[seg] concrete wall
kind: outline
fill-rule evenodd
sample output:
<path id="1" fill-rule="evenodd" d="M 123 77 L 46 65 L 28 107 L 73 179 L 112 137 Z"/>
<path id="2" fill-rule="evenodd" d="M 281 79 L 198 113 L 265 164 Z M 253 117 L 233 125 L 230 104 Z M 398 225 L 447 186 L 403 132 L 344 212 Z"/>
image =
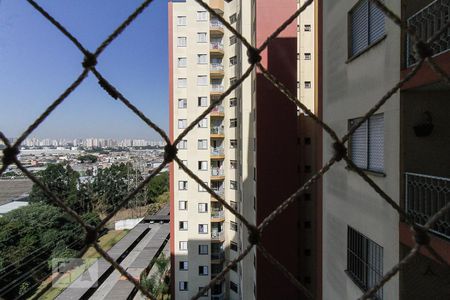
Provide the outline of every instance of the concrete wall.
<path id="1" fill-rule="evenodd" d="M 341 136 L 346 133 L 349 119 L 362 116 L 381 98 L 383 94 L 399 80 L 400 60 L 400 29 L 387 19 L 385 23 L 386 38 L 353 60 L 348 62 L 348 13 L 358 1 L 323 1 L 323 120 L 331 126 Z M 383 247 L 383 272 L 387 271 L 398 262 L 399 257 L 398 214 L 383 200 L 355 173 L 346 169 L 344 162 L 339 162 L 323 178 L 323 299 L 356 299 L 363 293 L 345 272 L 347 265 L 347 227 L 351 226 Z M 399 197 L 399 142 L 400 136 L 399 121 L 400 113 L 399 95 L 395 94 L 379 111 L 384 113 L 384 168 L 385 177 L 369 175 L 382 189 L 397 202 Z M 394 276 L 384 287 L 384 299 L 398 299 L 398 277 Z M 323 147 L 323 160 L 325 164 L 333 156 L 331 139 L 324 132 Z M 395 12 L 400 13 L 400 1 L 386 0 L 385 4 Z"/>

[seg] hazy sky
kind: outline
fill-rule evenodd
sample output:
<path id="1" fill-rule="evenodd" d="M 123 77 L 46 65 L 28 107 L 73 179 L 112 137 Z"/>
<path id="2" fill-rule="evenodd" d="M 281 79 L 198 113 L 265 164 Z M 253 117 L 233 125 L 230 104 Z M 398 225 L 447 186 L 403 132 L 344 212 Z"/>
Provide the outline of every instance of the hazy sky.
<path id="1" fill-rule="evenodd" d="M 0 0 L 0 129 L 7 137 L 16 137 L 53 101 L 72 83 L 81 72 L 83 56 L 76 47 L 51 24 L 25 1 L 20 0 Z M 149 117 L 164 128 L 168 129 L 167 0 L 156 0 L 103 53 L 98 61 L 97 68 L 111 82 L 130 100 Z M 99 86 L 94 76 L 90 75 L 70 97 L 31 135 L 37 137 L 61 138 L 90 137 L 122 138 L 126 137 L 155 139 L 160 137 L 136 117 L 120 102 L 108 96 Z M 92 52 L 142 1 L 126 0 L 38 0 L 37 2 L 47 10 Z"/>

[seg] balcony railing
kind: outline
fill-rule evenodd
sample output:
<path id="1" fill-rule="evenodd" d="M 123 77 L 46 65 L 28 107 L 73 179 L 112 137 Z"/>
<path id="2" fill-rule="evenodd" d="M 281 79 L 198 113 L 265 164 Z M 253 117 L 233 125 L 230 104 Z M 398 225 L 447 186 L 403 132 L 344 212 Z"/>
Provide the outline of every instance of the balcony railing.
<path id="1" fill-rule="evenodd" d="M 223 251 L 219 251 L 221 252 L 212 252 L 211 255 L 211 260 L 221 260 L 225 258 L 225 252 Z"/>
<path id="2" fill-rule="evenodd" d="M 211 113 L 224 113 L 224 107 L 220 105 L 219 106 L 215 106 L 211 111 Z"/>
<path id="3" fill-rule="evenodd" d="M 211 50 L 216 50 L 223 51 L 224 49 L 224 47 L 222 43 L 218 42 L 211 42 L 210 47 Z"/>
<path id="4" fill-rule="evenodd" d="M 429 218 L 436 214 L 439 210 L 450 202 L 450 178 L 445 178 L 413 173 L 405 173 L 406 188 L 405 195 L 407 212 L 417 224 L 423 225 L 427 222 Z M 450 239 L 450 213 L 448 212 L 430 229 L 437 234 Z"/>
<path id="5" fill-rule="evenodd" d="M 212 19 L 210 22 L 210 28 L 216 30 L 223 30 L 224 26 L 223 25 L 220 21 L 216 19 Z"/>
<path id="6" fill-rule="evenodd" d="M 212 148 L 211 151 L 211 155 L 216 156 L 220 156 L 224 155 L 224 148 Z"/>
<path id="7" fill-rule="evenodd" d="M 441 29 L 446 26 L 450 13 L 450 5 L 448 4 L 448 0 L 436 0 L 431 3 L 407 19 L 407 24 L 414 29 L 419 39 L 423 41 L 426 41 Z M 449 50 L 450 48 L 450 35 L 449 33 L 450 29 L 447 29 L 439 38 L 429 46 L 433 51 L 433 56 Z M 414 53 L 414 43 L 411 37 L 408 34 L 407 49 L 407 65 L 410 66 L 417 62 Z"/>
<path id="8" fill-rule="evenodd" d="M 218 210 L 216 211 L 211 211 L 211 218 L 220 219 L 220 218 L 224 218 L 224 210 Z"/>
<path id="9" fill-rule="evenodd" d="M 210 68 L 211 71 L 223 71 L 224 69 L 224 68 L 223 64 L 217 63 L 211 63 Z"/>
<path id="10" fill-rule="evenodd" d="M 211 127 L 211 134 L 222 134 L 220 135 L 224 134 L 224 127 L 222 126 L 218 127 Z"/>
<path id="11" fill-rule="evenodd" d="M 220 168 L 211 168 L 211 176 L 224 176 L 224 170 Z"/>
<path id="12" fill-rule="evenodd" d="M 224 90 L 224 86 L 222 85 L 216 84 L 212 84 L 211 87 L 211 91 L 214 92 L 223 92 Z"/>
<path id="13" fill-rule="evenodd" d="M 211 297 L 212 300 L 223 300 L 225 299 L 225 295 L 226 294 L 222 293 L 218 295 L 216 295 L 212 294 Z"/>
<path id="14" fill-rule="evenodd" d="M 224 189 L 223 187 L 219 188 L 216 188 L 212 187 L 212 190 L 217 194 L 220 196 L 224 196 Z"/>
<path id="15" fill-rule="evenodd" d="M 211 234 L 211 239 L 214 240 L 223 240 L 224 238 L 224 232 L 222 231 L 212 231 Z"/>

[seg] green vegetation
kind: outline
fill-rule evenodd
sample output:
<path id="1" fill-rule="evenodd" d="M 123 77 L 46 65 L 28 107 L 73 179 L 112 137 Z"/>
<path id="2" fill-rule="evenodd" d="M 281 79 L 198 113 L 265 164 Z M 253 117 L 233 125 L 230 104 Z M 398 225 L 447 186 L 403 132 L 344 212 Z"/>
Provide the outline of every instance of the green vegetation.
<path id="1" fill-rule="evenodd" d="M 76 257 L 83 246 L 85 233 L 81 226 L 52 201 L 38 186 L 34 185 L 30 194 L 30 205 L 13 211 L 0 218 L 0 297 L 11 298 L 30 293 L 51 271 L 51 260 L 55 258 Z M 142 175 L 129 164 L 122 164 L 114 165 L 109 168 L 99 170 L 98 174 L 89 181 L 80 182 L 80 175 L 69 166 L 65 166 L 61 164 L 53 164 L 37 174 L 44 185 L 65 204 L 75 211 L 89 224 L 96 226 L 100 221 L 100 217 L 113 211 L 119 204 L 143 179 Z M 129 209 L 139 207 L 159 209 L 168 201 L 168 174 L 164 173 L 155 177 L 144 190 L 136 195 L 124 208 Z M 117 241 L 113 239 L 106 243 L 104 249 L 113 244 Z"/>
<path id="2" fill-rule="evenodd" d="M 140 282 L 143 287 L 147 290 L 151 292 L 158 299 L 164 300 L 165 299 L 171 299 L 167 297 L 170 293 L 170 279 L 168 271 L 169 262 L 169 258 L 162 253 L 155 262 L 156 270 L 150 270 L 150 275 L 144 272 L 141 275 Z"/>
<path id="3" fill-rule="evenodd" d="M 93 163 L 97 162 L 98 159 L 97 156 L 90 154 L 85 154 L 87 155 L 82 155 L 77 158 L 79 162 L 80 161 L 82 163 L 88 162 L 89 163 Z"/>

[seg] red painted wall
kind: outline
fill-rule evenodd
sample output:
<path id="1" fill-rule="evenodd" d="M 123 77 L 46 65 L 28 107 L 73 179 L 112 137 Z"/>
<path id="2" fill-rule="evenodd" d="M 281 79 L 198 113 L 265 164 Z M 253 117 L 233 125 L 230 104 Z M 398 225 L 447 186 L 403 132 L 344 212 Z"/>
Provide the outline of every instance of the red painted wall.
<path id="1" fill-rule="evenodd" d="M 257 96 L 256 100 L 257 136 L 257 220 L 258 224 L 275 209 L 299 187 L 299 175 L 297 171 L 299 156 L 299 149 L 297 143 L 297 123 L 296 106 L 291 102 L 258 72 L 256 76 Z M 298 219 L 296 203 L 292 204 L 285 212 L 274 220 L 263 232 L 262 241 L 265 248 L 294 275 L 298 275 L 297 264 L 297 248 L 298 243 L 297 226 Z M 262 64 L 295 94 L 297 78 L 297 41 L 296 22 L 294 21 L 291 25 L 269 44 L 268 48 L 262 53 Z M 299 292 L 278 269 L 266 260 L 261 253 L 257 255 L 257 299 L 298 299 Z M 257 0 L 256 5 L 256 45 L 262 44 L 270 34 L 278 28 L 297 8 L 296 0 Z"/>

